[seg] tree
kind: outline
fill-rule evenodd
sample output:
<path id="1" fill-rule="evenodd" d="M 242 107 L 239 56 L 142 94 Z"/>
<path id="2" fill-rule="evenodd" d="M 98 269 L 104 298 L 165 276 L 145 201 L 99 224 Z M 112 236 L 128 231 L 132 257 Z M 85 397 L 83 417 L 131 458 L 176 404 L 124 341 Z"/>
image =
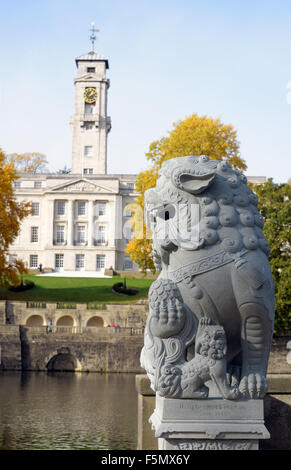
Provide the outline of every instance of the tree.
<path id="1" fill-rule="evenodd" d="M 17 236 L 20 230 L 20 224 L 24 217 L 28 215 L 31 211 L 29 202 L 17 202 L 13 193 L 13 183 L 18 178 L 17 171 L 11 161 L 7 161 L 6 155 L 0 150 L 0 228 L 0 285 L 8 286 L 11 283 L 15 284 L 19 283 L 18 273 L 22 274 L 25 270 L 24 263 L 20 260 L 15 260 L 12 266 L 8 261 L 8 250 L 9 246 Z"/>
<path id="2" fill-rule="evenodd" d="M 144 234 L 142 238 L 135 237 L 131 240 L 130 240 L 126 248 L 126 253 L 130 254 L 131 260 L 138 264 L 143 273 L 147 273 L 146 272 L 149 268 L 153 274 L 156 272 L 154 264 L 152 257 L 152 248 L 151 244 Z M 143 232 L 146 233 L 146 230 Z"/>
<path id="3" fill-rule="evenodd" d="M 71 172 L 71 168 L 69 168 L 65 165 L 64 167 L 58 170 L 57 169 L 57 174 L 70 174 Z"/>
<path id="4" fill-rule="evenodd" d="M 291 249 L 291 188 L 290 184 L 276 184 L 269 178 L 265 184 L 253 186 L 253 189 L 256 193 L 259 199 L 258 208 L 265 220 L 264 233 L 269 242 L 270 250 L 270 264 L 275 287 L 276 305 L 275 327 L 274 328 L 275 333 L 281 333 L 291 329 L 291 265 L 290 261 Z"/>
<path id="5" fill-rule="evenodd" d="M 147 189 L 155 186 L 157 179 L 159 170 L 163 162 L 174 157 L 180 157 L 190 155 L 207 155 L 210 159 L 227 161 L 232 168 L 242 171 L 247 168 L 245 161 L 241 158 L 239 150 L 239 143 L 237 139 L 237 134 L 232 125 L 225 125 L 218 119 L 209 118 L 205 116 L 200 117 L 195 113 L 183 120 L 173 124 L 173 128 L 167 137 L 163 137 L 150 144 L 146 157 L 152 164 L 151 168 L 140 173 L 137 178 L 136 185 L 136 190 L 139 194 L 135 202 L 144 210 L 144 194 Z M 154 265 L 152 255 L 150 231 L 146 232 L 145 224 L 142 236 L 135 236 L 126 247 L 126 251 L 130 256 L 132 260 L 138 263 L 144 273 L 148 269 L 154 270 Z M 133 210 L 132 226 L 134 230 L 136 225 L 140 223 L 135 210 Z"/>
<path id="6" fill-rule="evenodd" d="M 36 173 L 48 172 L 48 162 L 45 155 L 41 153 L 37 152 L 28 152 L 21 154 L 15 153 L 7 155 L 7 161 L 13 164 L 16 170 L 26 173 L 31 173 L 35 174 Z"/>
<path id="7" fill-rule="evenodd" d="M 247 167 L 245 162 L 240 156 L 239 147 L 239 143 L 237 139 L 237 134 L 232 125 L 225 125 L 218 119 L 209 118 L 205 116 L 200 117 L 195 113 L 183 120 L 173 124 L 174 128 L 169 133 L 169 137 L 164 137 L 150 144 L 149 150 L 146 154 L 147 159 L 153 162 L 154 166 L 158 170 L 164 161 L 174 157 L 190 155 L 207 155 L 210 159 L 217 160 L 226 160 L 232 168 L 239 170 L 245 170 Z"/>

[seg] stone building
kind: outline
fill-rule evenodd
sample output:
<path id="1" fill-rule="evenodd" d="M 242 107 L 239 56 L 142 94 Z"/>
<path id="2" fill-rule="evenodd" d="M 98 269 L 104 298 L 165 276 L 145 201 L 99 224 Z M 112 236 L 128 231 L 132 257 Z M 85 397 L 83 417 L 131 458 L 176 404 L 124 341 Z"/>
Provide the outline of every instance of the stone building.
<path id="1" fill-rule="evenodd" d="M 107 113 L 107 94 L 110 84 L 105 72 L 109 67 L 107 59 L 93 51 L 76 58 L 77 75 L 74 81 L 75 87 L 75 112 L 70 122 L 72 129 L 72 174 L 33 174 L 23 173 L 15 185 L 15 193 L 18 200 L 29 200 L 32 204 L 33 213 L 23 221 L 20 234 L 10 248 L 10 260 L 17 256 L 25 261 L 30 269 L 41 267 L 61 271 L 102 271 L 105 267 L 120 270 L 138 269 L 124 252 L 125 247 L 131 235 L 129 220 L 130 212 L 126 206 L 136 198 L 135 185 L 136 175 L 107 174 L 107 137 L 111 127 L 111 120 Z"/>

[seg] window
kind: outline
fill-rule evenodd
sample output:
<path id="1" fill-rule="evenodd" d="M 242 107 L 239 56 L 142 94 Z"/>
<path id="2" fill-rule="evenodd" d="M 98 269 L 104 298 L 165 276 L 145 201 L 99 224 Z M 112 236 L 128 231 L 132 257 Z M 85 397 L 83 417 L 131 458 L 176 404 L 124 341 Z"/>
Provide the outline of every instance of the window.
<path id="1" fill-rule="evenodd" d="M 89 114 L 90 115 L 94 114 L 94 105 L 87 103 L 85 103 L 85 114 Z"/>
<path id="2" fill-rule="evenodd" d="M 84 156 L 89 158 L 93 156 L 93 146 L 85 146 L 84 149 Z"/>
<path id="3" fill-rule="evenodd" d="M 32 216 L 39 216 L 39 203 L 37 202 L 32 202 Z"/>
<path id="4" fill-rule="evenodd" d="M 83 268 L 84 268 L 84 255 L 82 254 L 76 254 L 76 269 L 79 270 Z"/>
<path id="5" fill-rule="evenodd" d="M 56 206 L 56 212 L 57 216 L 60 216 L 65 215 L 65 205 L 66 207 L 65 201 L 57 201 Z"/>
<path id="6" fill-rule="evenodd" d="M 83 174 L 93 174 L 93 168 L 84 168 L 83 170 Z"/>
<path id="7" fill-rule="evenodd" d="M 34 226 L 32 227 L 31 228 L 31 242 L 33 243 L 37 243 L 38 241 L 38 231 L 39 227 Z"/>
<path id="8" fill-rule="evenodd" d="M 131 209 L 125 209 L 124 212 L 124 217 L 129 218 L 131 217 Z"/>
<path id="9" fill-rule="evenodd" d="M 129 270 L 133 268 L 133 262 L 131 260 L 129 256 L 124 256 L 124 270 Z"/>
<path id="10" fill-rule="evenodd" d="M 65 267 L 64 266 L 64 254 L 56 254 L 55 257 L 55 267 L 56 269 L 61 268 Z"/>
<path id="11" fill-rule="evenodd" d="M 16 262 L 17 256 L 14 254 L 9 254 L 9 264 L 10 266 L 14 266 L 15 264 L 15 260 Z"/>
<path id="12" fill-rule="evenodd" d="M 103 225 L 99 225 L 98 228 L 97 241 L 97 245 L 105 245 L 106 243 L 106 227 Z"/>
<path id="13" fill-rule="evenodd" d="M 14 184 L 14 188 L 17 189 L 21 187 L 21 182 L 19 181 L 15 181 Z"/>
<path id="14" fill-rule="evenodd" d="M 90 73 L 95 73 L 95 67 L 87 67 L 87 72 Z"/>
<path id="15" fill-rule="evenodd" d="M 133 238 L 134 230 L 132 228 L 131 223 L 130 221 L 126 221 L 124 225 L 123 232 L 125 239 L 126 243 Z"/>
<path id="16" fill-rule="evenodd" d="M 134 185 L 135 187 L 134 183 L 128 182 L 127 185 L 128 189 L 134 190 Z"/>
<path id="17" fill-rule="evenodd" d="M 77 226 L 77 243 L 85 243 L 85 226 L 79 226 L 81 225 Z"/>
<path id="18" fill-rule="evenodd" d="M 65 239 L 64 238 L 65 230 L 65 226 L 63 225 L 57 225 L 56 228 L 56 241 L 58 244 L 63 243 L 64 243 Z"/>
<path id="19" fill-rule="evenodd" d="M 40 189 L 42 186 L 42 182 L 40 181 L 34 181 L 34 188 L 36 189 Z"/>
<path id="20" fill-rule="evenodd" d="M 96 269 L 97 271 L 101 269 L 104 269 L 105 267 L 105 259 L 106 259 L 105 255 L 98 255 L 97 253 L 96 258 Z"/>
<path id="21" fill-rule="evenodd" d="M 82 216 L 86 215 L 86 202 L 84 201 L 78 201 L 77 204 L 77 214 L 78 216 Z"/>
<path id="22" fill-rule="evenodd" d="M 29 262 L 30 268 L 37 268 L 38 266 L 38 255 L 30 255 L 30 260 Z"/>
<path id="23" fill-rule="evenodd" d="M 85 122 L 84 125 L 84 129 L 87 130 L 93 130 L 94 127 L 92 123 L 90 122 Z"/>
<path id="24" fill-rule="evenodd" d="M 19 235 L 16 236 L 18 237 L 15 237 L 13 241 L 13 245 L 18 245 L 19 243 Z"/>
<path id="25" fill-rule="evenodd" d="M 106 215 L 106 202 L 99 202 L 98 205 L 98 216 L 102 216 Z"/>

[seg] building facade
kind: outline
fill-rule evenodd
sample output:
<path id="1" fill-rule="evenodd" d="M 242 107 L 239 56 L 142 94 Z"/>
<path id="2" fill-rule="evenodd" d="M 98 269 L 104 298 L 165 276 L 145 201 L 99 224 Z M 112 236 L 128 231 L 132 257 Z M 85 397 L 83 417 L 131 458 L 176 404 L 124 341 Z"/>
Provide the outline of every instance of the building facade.
<path id="1" fill-rule="evenodd" d="M 20 179 L 15 182 L 15 194 L 19 201 L 30 201 L 33 213 L 23 221 L 19 235 L 10 248 L 10 262 L 16 257 L 20 258 L 32 269 L 37 269 L 41 265 L 42 269 L 49 268 L 56 271 L 103 271 L 105 267 L 120 270 L 138 269 L 124 252 L 126 245 L 131 237 L 130 212 L 126 206 L 135 200 L 135 185 L 136 175 L 107 175 L 107 137 L 111 127 L 111 120 L 107 113 L 107 94 L 110 80 L 106 77 L 106 72 L 109 67 L 107 59 L 96 52 L 92 51 L 76 59 L 77 75 L 74 81 L 75 87 L 75 112 L 70 122 L 72 129 L 72 174 L 33 174 L 23 173 Z"/>

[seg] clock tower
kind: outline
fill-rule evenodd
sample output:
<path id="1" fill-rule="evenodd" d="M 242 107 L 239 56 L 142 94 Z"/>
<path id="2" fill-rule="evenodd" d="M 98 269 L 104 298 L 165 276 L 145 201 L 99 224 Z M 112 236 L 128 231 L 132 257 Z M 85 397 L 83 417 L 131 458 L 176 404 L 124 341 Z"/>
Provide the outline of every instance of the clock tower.
<path id="1" fill-rule="evenodd" d="M 96 174 L 106 174 L 107 170 L 107 135 L 111 128 L 111 119 L 107 115 L 107 91 L 109 87 L 109 79 L 106 78 L 106 71 L 109 67 L 107 59 L 94 51 L 93 46 L 91 51 L 88 53 L 76 58 L 77 71 L 77 75 L 74 81 L 75 87 L 75 111 L 70 123 L 72 127 L 73 134 L 72 149 L 72 173 L 85 175 Z"/>

